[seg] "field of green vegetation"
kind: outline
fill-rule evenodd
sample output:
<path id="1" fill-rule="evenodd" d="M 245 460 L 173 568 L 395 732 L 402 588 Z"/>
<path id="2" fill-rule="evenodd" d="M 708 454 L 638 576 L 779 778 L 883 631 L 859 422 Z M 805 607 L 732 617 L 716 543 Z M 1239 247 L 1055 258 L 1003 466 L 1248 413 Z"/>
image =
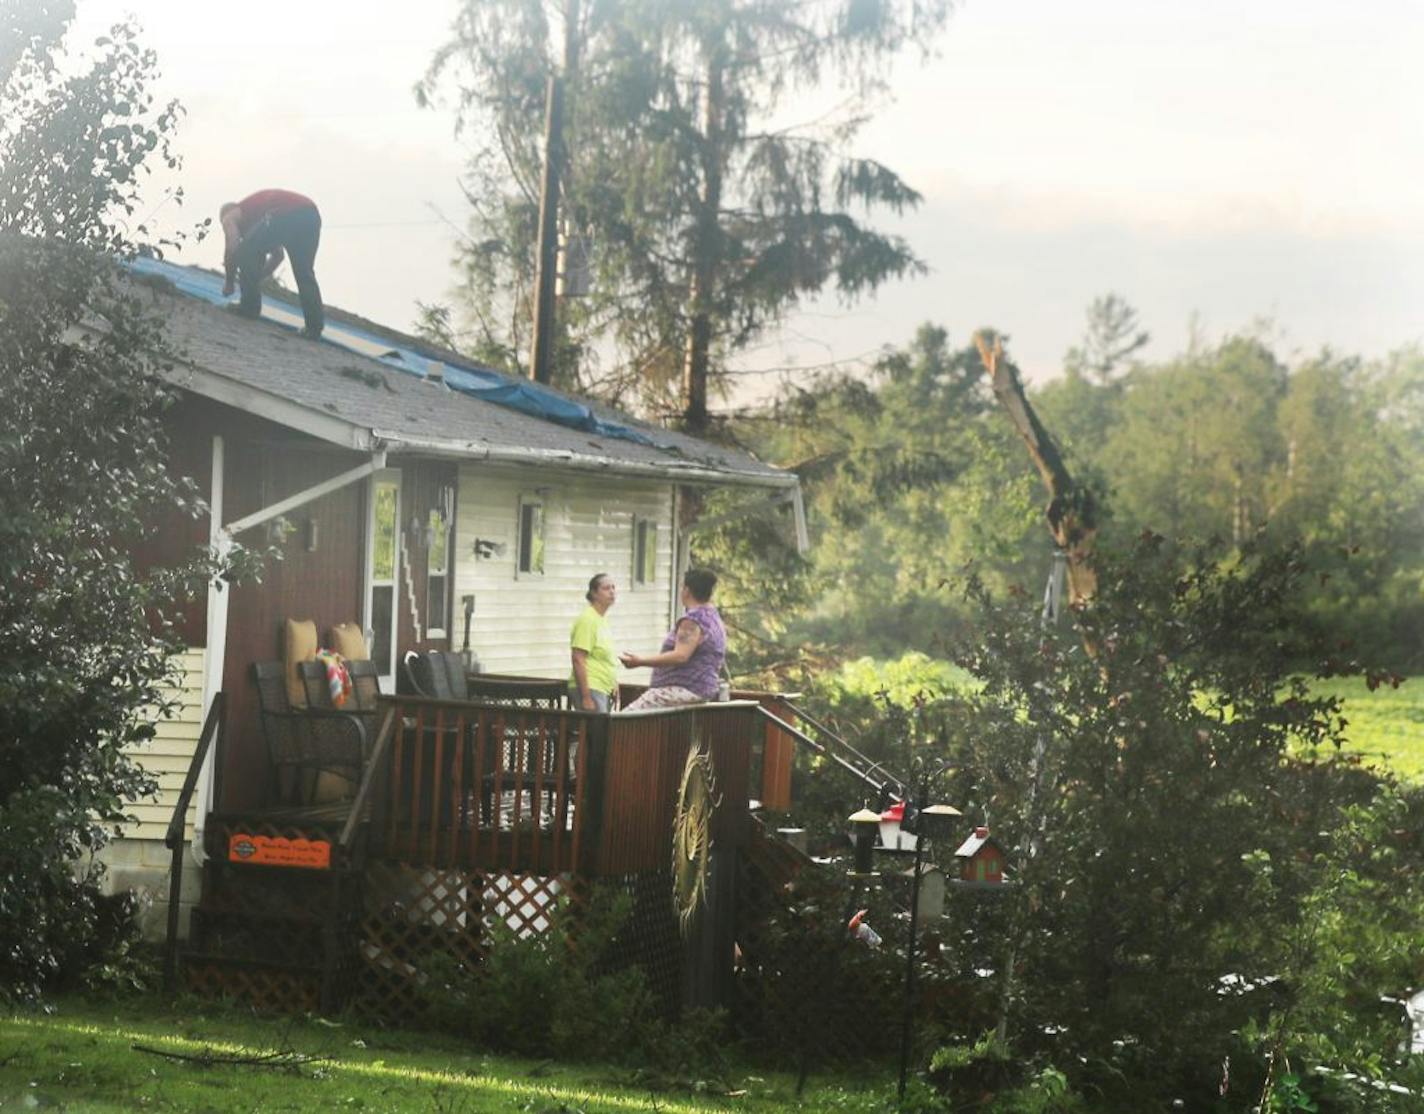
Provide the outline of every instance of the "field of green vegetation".
<path id="1" fill-rule="evenodd" d="M 812 1080 L 798 1102 L 791 1077 L 736 1072 L 731 1079 L 649 1079 L 635 1069 L 600 1065 L 580 1066 L 489 1055 L 443 1036 L 385 1030 L 352 1021 L 258 1019 L 193 1001 L 164 1005 L 155 1000 L 97 1003 L 71 998 L 58 1001 L 51 1013 L 29 1012 L 0 1017 L 0 1109 L 61 1109 L 102 1114 L 121 1111 L 241 1112 L 352 1110 L 430 1114 L 626 1114 L 631 1111 L 699 1114 L 732 1110 L 753 1114 L 873 1111 L 883 1109 L 894 1085 L 888 1081 Z"/>
<path id="2" fill-rule="evenodd" d="M 1340 697 L 1344 702 L 1342 712 L 1347 721 L 1347 749 L 1368 763 L 1384 765 L 1402 778 L 1414 781 L 1424 780 L 1424 675 L 1407 679 L 1397 690 L 1386 685 L 1370 692 L 1362 678 L 1336 680 L 1320 686 L 1319 691 Z"/>

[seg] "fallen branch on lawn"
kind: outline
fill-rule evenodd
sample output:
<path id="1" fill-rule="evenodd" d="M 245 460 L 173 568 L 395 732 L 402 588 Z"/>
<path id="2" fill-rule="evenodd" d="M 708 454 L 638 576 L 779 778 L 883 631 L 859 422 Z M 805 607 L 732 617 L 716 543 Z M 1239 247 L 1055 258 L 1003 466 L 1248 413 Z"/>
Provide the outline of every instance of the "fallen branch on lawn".
<path id="1" fill-rule="evenodd" d="M 249 1066 L 287 1070 L 297 1070 L 304 1065 L 333 1059 L 328 1056 L 312 1056 L 289 1050 L 280 1050 L 248 1055 L 232 1055 L 219 1053 L 206 1048 L 194 1054 L 171 1051 L 136 1043 L 131 1046 L 133 1050 L 177 1061 L 196 1063 L 205 1067 L 224 1065 Z"/>

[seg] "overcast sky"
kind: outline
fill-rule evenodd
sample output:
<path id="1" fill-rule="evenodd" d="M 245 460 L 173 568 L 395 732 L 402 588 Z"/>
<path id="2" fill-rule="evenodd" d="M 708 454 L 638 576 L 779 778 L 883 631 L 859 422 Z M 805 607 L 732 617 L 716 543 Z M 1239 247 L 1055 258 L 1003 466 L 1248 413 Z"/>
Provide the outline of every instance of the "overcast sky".
<path id="1" fill-rule="evenodd" d="M 751 357 L 760 367 L 852 361 L 904 340 L 926 319 L 945 325 L 958 342 L 987 323 L 1011 334 L 1011 351 L 1034 379 L 1056 374 L 1093 295 L 1116 290 L 1136 306 L 1155 340 L 1147 355 L 1166 358 L 1183 348 L 1193 319 L 1209 339 L 1269 317 L 1283 355 L 1310 352 L 1324 345 L 1372 356 L 1424 337 L 1424 100 L 1416 81 L 1424 46 L 1424 5 L 1412 0 L 1195 0 L 1190 4 L 1124 0 L 967 0 L 950 19 L 936 59 L 898 63 L 890 102 L 861 136 L 860 152 L 890 164 L 925 196 L 917 212 L 893 222 L 932 268 L 928 276 L 883 288 L 875 298 L 846 309 L 830 299 L 805 311 Z M 221 6 L 182 0 L 80 0 L 83 34 L 133 11 L 160 58 L 163 91 L 188 108 L 178 139 L 186 201 L 181 209 L 154 190 L 152 222 L 171 229 L 213 214 L 221 202 L 269 185 L 297 189 L 318 201 L 325 223 L 317 270 L 327 302 L 406 329 L 419 301 L 442 301 L 451 283 L 450 248 L 465 219 L 458 183 L 463 154 L 450 115 L 416 108 L 410 90 L 449 28 L 454 1 L 256 0 Z M 216 267 L 222 246 L 213 238 L 177 258 Z"/>

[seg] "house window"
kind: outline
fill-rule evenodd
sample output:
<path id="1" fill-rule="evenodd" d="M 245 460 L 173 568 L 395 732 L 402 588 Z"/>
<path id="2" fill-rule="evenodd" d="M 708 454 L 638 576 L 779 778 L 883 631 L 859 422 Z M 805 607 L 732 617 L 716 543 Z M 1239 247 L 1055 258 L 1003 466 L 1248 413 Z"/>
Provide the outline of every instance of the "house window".
<path id="1" fill-rule="evenodd" d="M 545 517 L 543 504 L 536 500 L 521 500 L 519 506 L 518 555 L 517 571 L 521 574 L 532 575 L 543 575 L 545 570 Z"/>
<path id="2" fill-rule="evenodd" d="M 633 580 L 637 584 L 651 584 L 656 582 L 657 560 L 657 524 L 653 521 L 641 518 L 634 521 Z"/>
<path id="3" fill-rule="evenodd" d="M 429 512 L 427 534 L 429 540 L 427 570 L 427 638 L 445 638 L 449 605 L 449 530 L 439 510 L 432 508 Z"/>
<path id="4" fill-rule="evenodd" d="M 392 473 L 382 473 L 373 481 L 370 529 L 370 555 L 368 569 L 366 625 L 371 632 L 371 655 L 380 675 L 387 683 L 394 680 L 396 600 L 398 571 L 399 475 Z"/>

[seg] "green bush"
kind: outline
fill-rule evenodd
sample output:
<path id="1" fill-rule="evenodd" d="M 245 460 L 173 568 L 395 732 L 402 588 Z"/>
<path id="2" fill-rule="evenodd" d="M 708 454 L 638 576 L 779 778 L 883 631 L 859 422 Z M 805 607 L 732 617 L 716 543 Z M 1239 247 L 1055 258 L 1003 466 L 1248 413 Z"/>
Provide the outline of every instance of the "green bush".
<path id="1" fill-rule="evenodd" d="M 1157 537 L 1147 534 L 1126 552 L 1100 557 L 1098 598 L 1062 631 L 1042 632 L 1031 605 L 977 596 L 984 610 L 981 637 L 958 658 L 984 685 L 973 697 L 972 728 L 944 748 L 956 766 L 948 796 L 965 810 L 989 815 L 1014 856 L 1005 952 L 1014 958 L 1009 1034 L 1017 1056 L 1045 1058 L 1068 1072 L 1074 1089 L 1099 1094 L 1105 1109 L 1135 1110 L 1180 1099 L 1193 1109 L 1217 1102 L 1227 1057 L 1233 1079 L 1223 1109 L 1248 1109 L 1260 1100 L 1268 1063 L 1304 1062 L 1386 1080 L 1399 1071 L 1373 1007 L 1380 996 L 1417 985 L 1424 968 L 1424 895 L 1419 800 L 1338 754 L 1343 724 L 1337 702 L 1315 686 L 1356 666 L 1339 658 L 1337 644 L 1313 641 L 1299 611 L 1310 568 L 1296 548 L 1249 547 L 1237 557 L 1208 546 L 1198 551 L 1185 574 Z"/>
<path id="2" fill-rule="evenodd" d="M 152 792 L 155 783 L 134 762 L 130 749 L 152 737 L 151 717 L 172 711 L 165 692 L 178 639 L 172 603 L 212 571 L 204 561 L 184 570 L 142 568 L 134 558 L 144 525 L 194 512 L 199 502 L 193 487 L 168 472 L 162 412 L 171 395 L 154 373 L 165 352 L 160 321 L 115 262 L 140 250 L 126 229 L 137 205 L 139 184 L 153 159 L 176 165 L 168 146 L 178 109 L 155 104 L 149 86 L 156 60 L 124 25 L 97 41 L 90 57 L 64 56 L 73 3 L 9 6 L 0 28 L 0 222 L 0 589 L 0 938 L 0 1000 L 32 998 L 51 983 L 98 959 L 117 937 L 102 926 L 99 868 L 80 869 L 125 820 L 125 805 Z"/>
<path id="3" fill-rule="evenodd" d="M 726 1020 L 722 1014 L 691 1010 L 678 1018 L 668 1017 L 640 968 L 622 963 L 617 957 L 633 906 L 631 896 L 613 887 L 601 887 L 584 904 L 561 899 L 545 932 L 521 935 L 497 918 L 488 927 L 488 945 L 480 963 L 471 971 L 448 959 L 430 964 L 429 1018 L 436 1026 L 492 1050 L 528 1056 L 619 1063 L 638 1069 L 640 1080 L 649 1085 L 727 1077 L 724 1052 L 728 1039 Z"/>
<path id="4" fill-rule="evenodd" d="M 604 889 L 584 909 L 564 898 L 556 907 L 546 932 L 521 935 L 497 917 L 488 925 L 488 949 L 473 972 L 450 962 L 432 967 L 437 990 L 431 994 L 431 1019 L 441 1028 L 469 1038 L 484 1047 L 520 1055 L 619 1060 L 649 1043 L 650 1030 L 657 1025 L 657 1007 L 642 972 L 634 967 L 608 971 L 601 967 L 609 948 L 631 911 L 631 898 Z"/>

